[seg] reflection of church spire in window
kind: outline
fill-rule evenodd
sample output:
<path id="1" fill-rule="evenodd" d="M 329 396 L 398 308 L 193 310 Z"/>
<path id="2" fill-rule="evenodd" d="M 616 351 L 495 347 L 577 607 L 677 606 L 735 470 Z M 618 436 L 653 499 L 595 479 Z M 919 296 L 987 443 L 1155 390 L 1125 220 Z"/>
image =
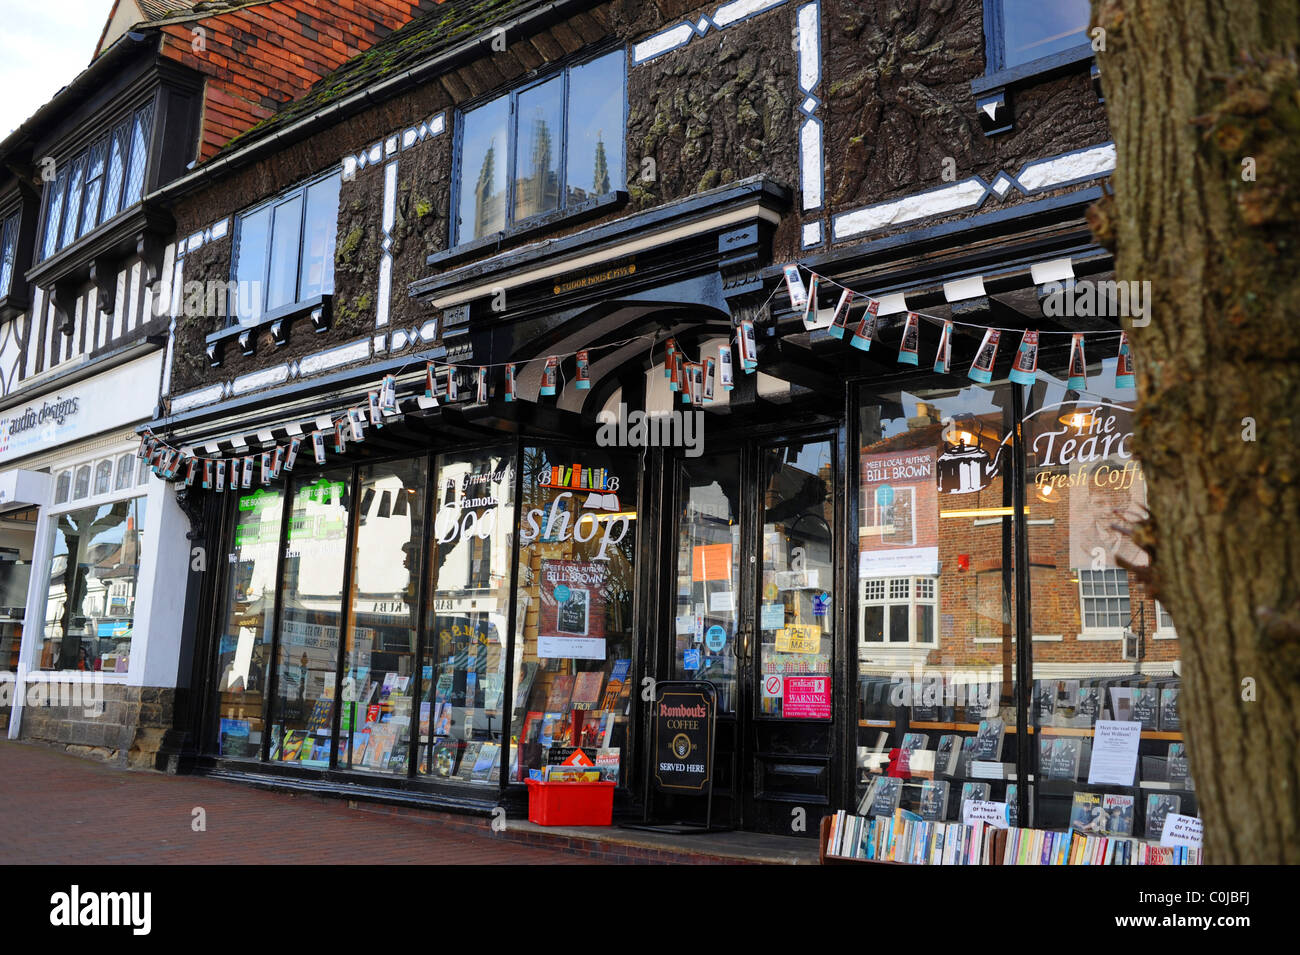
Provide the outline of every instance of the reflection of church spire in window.
<path id="1" fill-rule="evenodd" d="M 494 196 L 495 166 L 495 138 L 489 141 L 475 189 L 475 223 L 474 232 L 475 238 L 484 235 L 495 220 L 500 204 L 500 197 Z"/>
<path id="2" fill-rule="evenodd" d="M 611 186 L 605 149 L 603 141 L 603 131 L 598 131 L 597 141 L 595 151 L 595 158 L 593 182 L 595 195 L 607 195 L 611 190 Z"/>
<path id="3" fill-rule="evenodd" d="M 532 149 L 527 177 L 520 180 L 516 200 L 517 213 L 526 216 L 552 210 L 559 207 L 559 177 L 554 168 L 552 136 L 549 125 L 540 115 L 532 121 Z"/>

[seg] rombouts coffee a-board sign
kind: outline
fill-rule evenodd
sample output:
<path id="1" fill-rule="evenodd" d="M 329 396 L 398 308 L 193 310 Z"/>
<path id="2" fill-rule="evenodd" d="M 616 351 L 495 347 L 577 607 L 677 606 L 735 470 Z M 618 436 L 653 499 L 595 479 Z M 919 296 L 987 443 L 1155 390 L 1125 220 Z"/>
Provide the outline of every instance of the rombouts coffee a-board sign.
<path id="1" fill-rule="evenodd" d="M 717 707 L 717 691 L 713 683 L 706 681 L 661 681 L 656 684 L 653 696 L 651 719 L 651 756 L 653 763 L 648 777 L 644 820 L 640 825 L 626 825 L 631 828 L 682 833 L 714 832 L 712 825 L 713 768 Z M 657 792 L 678 796 L 703 796 L 706 801 L 705 823 L 702 827 L 697 823 L 651 823 L 650 780 Z"/>

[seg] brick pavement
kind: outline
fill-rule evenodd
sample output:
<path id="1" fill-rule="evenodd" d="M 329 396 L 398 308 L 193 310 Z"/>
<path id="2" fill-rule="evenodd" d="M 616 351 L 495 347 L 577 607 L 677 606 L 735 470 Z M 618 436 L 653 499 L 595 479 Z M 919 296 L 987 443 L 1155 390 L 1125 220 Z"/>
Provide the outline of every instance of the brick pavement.
<path id="1" fill-rule="evenodd" d="M 5 863 L 62 864 L 590 864 L 594 861 L 553 849 L 522 845 L 492 837 L 483 819 L 481 834 L 463 828 L 470 820 L 461 816 L 455 829 L 415 816 L 356 811 L 340 800 L 272 792 L 214 779 L 123 770 L 33 744 L 0 741 L 0 852 Z M 193 808 L 206 809 L 206 832 L 191 831 Z"/>

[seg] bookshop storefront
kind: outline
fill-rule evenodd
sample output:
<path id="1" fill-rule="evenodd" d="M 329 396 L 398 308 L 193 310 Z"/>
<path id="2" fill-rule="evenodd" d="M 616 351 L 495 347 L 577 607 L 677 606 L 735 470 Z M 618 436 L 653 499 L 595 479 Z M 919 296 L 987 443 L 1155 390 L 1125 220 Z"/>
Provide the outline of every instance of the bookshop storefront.
<path id="1" fill-rule="evenodd" d="M 284 479 L 212 496 L 221 512 L 224 557 L 208 657 L 201 751 L 225 771 L 288 774 L 340 787 L 384 787 L 445 805 L 522 807 L 524 781 L 582 749 L 619 787 L 619 806 L 691 818 L 703 804 L 653 793 L 644 680 L 709 680 L 718 691 L 714 818 L 749 829 L 811 835 L 791 821 L 846 808 L 877 815 L 905 807 L 933 819 L 960 820 L 966 801 L 1004 802 L 1032 826 L 1157 835 L 1167 812 L 1196 813 L 1178 712 L 1179 650 L 1172 620 L 1126 568 L 1144 559 L 1115 528 L 1142 508 L 1146 484 L 1132 453 L 1131 389 L 1116 386 L 1114 358 L 1092 364 L 1084 385 L 1041 371 L 1033 387 L 928 375 L 888 382 L 828 375 L 826 388 L 756 412 L 722 393 L 702 414 L 703 453 L 589 435 L 586 441 L 518 437 L 428 448 L 429 438 L 390 425 L 365 453 L 317 468 L 303 461 Z M 645 407 L 665 407 L 662 363 L 642 374 Z M 1099 724 L 1125 723 L 1132 764 L 1099 736 Z M 610 410 L 628 394 L 609 393 Z"/>

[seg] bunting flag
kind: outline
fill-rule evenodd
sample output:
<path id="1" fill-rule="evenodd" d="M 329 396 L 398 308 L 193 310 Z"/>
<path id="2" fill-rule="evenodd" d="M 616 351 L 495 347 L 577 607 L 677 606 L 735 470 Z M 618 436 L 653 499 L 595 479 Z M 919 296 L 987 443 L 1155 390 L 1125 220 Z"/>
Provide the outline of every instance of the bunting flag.
<path id="1" fill-rule="evenodd" d="M 908 312 L 899 351 L 897 361 L 904 364 L 919 365 L 919 331 L 920 319 L 916 313 Z"/>
<path id="2" fill-rule="evenodd" d="M 224 492 L 225 488 L 226 466 L 226 461 L 220 458 L 216 463 L 216 469 L 215 490 L 218 492 Z"/>
<path id="3" fill-rule="evenodd" d="M 455 403 L 460 400 L 459 393 L 459 378 L 457 366 L 454 364 L 447 364 L 447 375 L 446 398 L 449 403 Z"/>
<path id="4" fill-rule="evenodd" d="M 274 450 L 271 457 L 271 476 L 273 480 L 280 478 L 282 472 L 284 459 L 284 450 L 281 446 L 277 446 Z"/>
<path id="5" fill-rule="evenodd" d="M 1115 383 L 1117 388 L 1131 389 L 1135 388 L 1135 378 L 1134 369 L 1126 332 L 1121 332 L 1119 348 L 1117 359 Z"/>
<path id="6" fill-rule="evenodd" d="M 347 412 L 347 423 L 349 427 L 350 440 L 356 443 L 362 443 L 364 439 L 363 423 L 361 414 L 357 409 L 352 409 Z"/>
<path id="7" fill-rule="evenodd" d="M 704 362 L 705 368 L 703 388 L 703 397 L 705 401 L 710 401 L 714 400 L 715 394 L 715 384 L 717 364 L 717 360 L 713 357 L 707 357 Z"/>
<path id="8" fill-rule="evenodd" d="M 539 394 L 545 396 L 552 396 L 556 394 L 557 384 L 558 362 L 558 358 L 554 357 L 548 357 L 544 366 Z"/>
<path id="9" fill-rule="evenodd" d="M 437 389 L 436 366 L 432 361 L 426 364 L 426 380 L 424 396 L 429 399 L 433 399 L 435 407 L 437 405 Z"/>
<path id="10" fill-rule="evenodd" d="M 676 373 L 675 369 L 676 347 L 675 339 L 669 338 L 666 344 L 666 354 L 664 368 L 664 376 L 669 379 L 669 386 L 671 391 L 676 391 Z"/>
<path id="11" fill-rule="evenodd" d="M 732 351 L 730 343 L 724 343 L 719 346 L 718 365 L 719 383 L 724 391 L 731 391 L 734 387 L 734 381 Z"/>
<path id="12" fill-rule="evenodd" d="M 487 404 L 489 400 L 489 391 L 488 372 L 486 367 L 481 366 L 477 369 L 476 376 L 476 403 L 481 404 Z"/>
<path id="13" fill-rule="evenodd" d="M 953 322 L 945 321 L 942 329 L 933 369 L 935 373 L 946 374 L 951 366 L 951 357 Z"/>
<path id="14" fill-rule="evenodd" d="M 810 298 L 809 292 L 805 286 L 798 265 L 786 265 L 783 270 L 792 307 L 796 309 L 805 308 Z"/>
<path id="15" fill-rule="evenodd" d="M 264 485 L 270 484 L 271 476 L 270 452 L 263 451 L 259 456 L 260 474 L 260 483 Z"/>
<path id="16" fill-rule="evenodd" d="M 243 461 L 242 484 L 242 489 L 251 489 L 253 483 L 254 471 L 254 455 L 249 455 L 244 457 Z"/>
<path id="17" fill-rule="evenodd" d="M 185 485 L 187 488 L 192 486 L 194 482 L 198 468 L 199 460 L 191 456 L 187 462 L 187 468 L 185 480 Z"/>
<path id="18" fill-rule="evenodd" d="M 284 470 L 290 472 L 293 470 L 301 446 L 302 438 L 296 437 L 290 441 L 285 457 L 284 464 Z"/>
<path id="19" fill-rule="evenodd" d="M 968 375 L 970 379 L 982 383 L 989 383 L 992 378 L 992 372 L 996 359 L 1000 337 L 1000 329 L 987 329 Z"/>
<path id="20" fill-rule="evenodd" d="M 313 432 L 312 436 L 312 440 L 315 462 L 320 465 L 325 463 L 325 455 L 324 434 L 319 430 Z"/>
<path id="21" fill-rule="evenodd" d="M 855 294 L 852 290 L 846 288 L 842 292 L 835 309 L 831 325 L 828 330 L 831 335 L 838 339 L 842 339 L 846 330 L 848 317 Z"/>
<path id="22" fill-rule="evenodd" d="M 753 322 L 748 320 L 742 320 L 737 329 L 737 342 L 742 370 L 748 374 L 754 372 L 758 365 L 756 341 Z"/>
<path id="23" fill-rule="evenodd" d="M 807 298 L 804 309 L 803 322 L 805 329 L 811 329 L 816 325 L 818 309 L 817 302 L 818 276 L 814 274 L 811 278 L 807 292 Z"/>
<path id="24" fill-rule="evenodd" d="M 515 402 L 515 363 L 510 363 L 505 366 L 504 383 L 504 402 Z"/>
<path id="25" fill-rule="evenodd" d="M 372 391 L 368 393 L 367 411 L 371 425 L 378 428 L 383 426 L 381 406 L 381 391 Z"/>
<path id="26" fill-rule="evenodd" d="M 213 462 L 208 459 L 203 460 L 202 483 L 203 489 L 211 489 L 214 481 Z"/>
<path id="27" fill-rule="evenodd" d="M 1066 386 L 1067 390 L 1081 391 L 1085 389 L 1087 376 L 1084 347 L 1084 335 L 1076 332 L 1072 337 L 1069 358 L 1067 382 Z"/>
<path id="28" fill-rule="evenodd" d="M 577 354 L 576 360 L 577 368 L 574 386 L 576 390 L 590 390 L 590 372 L 588 350 L 580 350 Z"/>
<path id="29" fill-rule="evenodd" d="M 879 304 L 878 300 L 868 300 L 867 309 L 850 343 L 854 347 L 860 350 L 869 351 L 875 332 Z"/>
<path id="30" fill-rule="evenodd" d="M 381 414 L 396 415 L 398 411 L 397 402 L 397 383 L 395 375 L 391 374 L 385 377 L 380 390 L 380 408 Z"/>
<path id="31" fill-rule="evenodd" d="M 341 419 L 335 424 L 334 435 L 334 452 L 338 454 L 345 453 L 347 446 L 347 435 L 345 429 L 345 419 Z"/>
<path id="32" fill-rule="evenodd" d="M 1038 359 L 1039 332 L 1034 330 L 1026 330 L 1023 334 L 1009 376 L 1010 381 L 1022 385 L 1033 385 L 1037 379 Z"/>

